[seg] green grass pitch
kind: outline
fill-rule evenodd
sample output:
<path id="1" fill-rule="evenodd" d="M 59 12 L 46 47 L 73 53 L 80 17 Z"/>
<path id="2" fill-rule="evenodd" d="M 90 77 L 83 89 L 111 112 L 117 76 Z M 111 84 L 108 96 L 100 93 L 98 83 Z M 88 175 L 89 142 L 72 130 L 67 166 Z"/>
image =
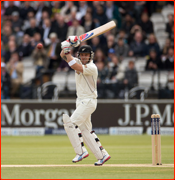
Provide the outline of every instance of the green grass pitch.
<path id="1" fill-rule="evenodd" d="M 96 167 L 92 166 L 97 160 L 87 147 L 89 153 L 89 157 L 75 164 L 71 162 L 75 155 L 75 153 L 71 145 L 67 136 L 61 135 L 49 135 L 45 136 L 33 136 L 13 137 L 11 136 L 7 137 L 1 136 L 1 165 L 71 165 L 73 166 L 46 167 L 1 167 L 1 178 L 4 179 L 76 179 L 174 179 L 174 166 L 152 167 L 151 164 L 152 163 L 151 136 L 146 135 L 134 136 L 118 136 L 100 135 L 98 136 L 103 146 L 111 156 L 111 159 L 104 164 L 104 166 Z M 161 150 L 162 154 L 162 165 L 174 164 L 174 136 L 161 136 L 161 142 L 162 146 Z M 139 163 L 141 165 L 145 164 L 150 166 L 143 167 L 139 167 Z M 133 164 L 130 168 L 126 165 L 130 165 Z M 74 166 L 75 165 L 83 165 L 81 166 Z M 117 166 L 111 166 L 113 165 L 119 165 Z"/>

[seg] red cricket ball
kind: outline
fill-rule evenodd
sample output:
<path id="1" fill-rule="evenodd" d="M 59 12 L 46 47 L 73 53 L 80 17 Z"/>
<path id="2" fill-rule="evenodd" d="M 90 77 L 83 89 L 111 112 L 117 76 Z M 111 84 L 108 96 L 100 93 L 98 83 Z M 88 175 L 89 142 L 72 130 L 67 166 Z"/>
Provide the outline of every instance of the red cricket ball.
<path id="1" fill-rule="evenodd" d="M 40 42 L 38 45 L 37 43 L 37 48 L 40 49 L 44 48 L 43 47 L 43 46 Z"/>

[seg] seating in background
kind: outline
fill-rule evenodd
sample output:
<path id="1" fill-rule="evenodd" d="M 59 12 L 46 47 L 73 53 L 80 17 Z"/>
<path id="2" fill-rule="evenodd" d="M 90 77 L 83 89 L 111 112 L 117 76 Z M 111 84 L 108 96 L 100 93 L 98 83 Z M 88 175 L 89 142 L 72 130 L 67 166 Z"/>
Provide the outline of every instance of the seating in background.
<path id="1" fill-rule="evenodd" d="M 56 72 L 52 77 L 52 82 L 58 85 L 59 85 L 59 91 L 63 91 L 65 88 L 67 80 L 67 72 Z"/>
<path id="2" fill-rule="evenodd" d="M 168 21 L 168 14 L 174 14 L 174 7 L 172 6 L 167 6 L 163 7 L 163 8 L 161 12 L 161 13 L 163 16 L 166 24 Z"/>
<path id="3" fill-rule="evenodd" d="M 160 13 L 153 13 L 150 18 L 150 20 L 154 23 L 152 24 L 159 23 L 164 23 L 164 18 L 162 14 Z"/>

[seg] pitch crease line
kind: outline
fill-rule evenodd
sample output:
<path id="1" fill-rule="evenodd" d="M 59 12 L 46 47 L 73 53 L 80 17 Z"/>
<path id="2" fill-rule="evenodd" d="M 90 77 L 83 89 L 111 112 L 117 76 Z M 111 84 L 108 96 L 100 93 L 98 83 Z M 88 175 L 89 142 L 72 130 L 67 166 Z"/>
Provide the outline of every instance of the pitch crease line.
<path id="1" fill-rule="evenodd" d="M 66 164 L 68 165 L 64 164 L 65 165 L 58 164 L 60 165 L 1 165 L 1 168 L 6 167 L 94 167 L 94 165 L 92 164 L 88 164 L 70 165 Z M 166 164 L 153 166 L 152 164 L 104 164 L 103 167 L 174 167 L 174 164 Z"/>

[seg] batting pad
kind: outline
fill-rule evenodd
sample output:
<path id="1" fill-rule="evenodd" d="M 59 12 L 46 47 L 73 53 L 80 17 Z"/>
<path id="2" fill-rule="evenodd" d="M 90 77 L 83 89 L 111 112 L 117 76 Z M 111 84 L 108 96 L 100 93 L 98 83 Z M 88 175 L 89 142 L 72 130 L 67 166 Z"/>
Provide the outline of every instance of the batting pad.
<path id="1" fill-rule="evenodd" d="M 81 127 L 83 126 L 81 126 L 79 127 L 83 136 L 83 138 L 85 143 L 89 148 L 98 160 L 102 159 L 103 157 L 103 155 L 100 149 L 98 144 L 96 142 L 93 135 L 87 130 L 85 126 Z"/>
<path id="2" fill-rule="evenodd" d="M 78 135 L 77 130 L 76 130 L 74 125 L 73 124 L 70 120 L 70 118 L 67 114 L 63 114 L 63 116 L 64 128 L 66 132 L 73 147 L 76 154 L 81 155 L 83 152 L 82 145 L 81 147 L 81 142 Z"/>
<path id="3" fill-rule="evenodd" d="M 93 130 L 91 133 L 93 136 L 96 142 L 99 146 L 100 148 L 101 144 L 99 139 Z"/>
<path id="4" fill-rule="evenodd" d="M 100 148 L 103 155 L 103 157 L 106 153 L 107 155 L 107 152 L 102 146 L 99 139 L 95 133 L 95 131 L 92 131 L 91 133 L 99 147 Z"/>

